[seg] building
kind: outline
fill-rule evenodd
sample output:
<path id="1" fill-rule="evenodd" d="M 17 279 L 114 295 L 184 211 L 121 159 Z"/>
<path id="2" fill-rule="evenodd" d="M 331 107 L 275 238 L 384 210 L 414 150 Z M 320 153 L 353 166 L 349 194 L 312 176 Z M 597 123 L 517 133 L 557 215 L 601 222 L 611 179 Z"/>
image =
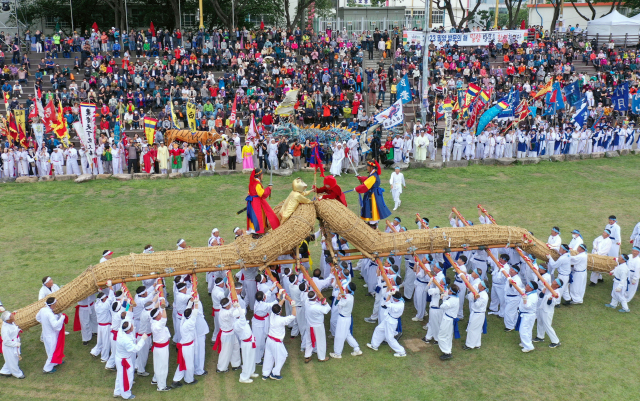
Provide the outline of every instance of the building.
<path id="1" fill-rule="evenodd" d="M 529 19 L 528 20 L 530 25 L 541 25 L 546 30 L 550 30 L 555 8 L 552 4 L 546 4 L 546 0 L 531 0 L 527 6 Z M 588 21 L 581 17 L 570 2 L 564 5 L 558 24 L 567 29 L 578 26 L 584 30 L 587 27 Z M 610 11 L 613 3 L 609 2 L 595 3 L 591 3 L 596 12 L 596 16 L 592 19 L 597 19 L 602 17 Z M 581 14 L 589 18 L 593 15 L 588 3 L 575 3 L 575 7 L 579 10 Z M 626 16 L 630 10 L 626 7 L 618 7 L 617 11 Z"/>

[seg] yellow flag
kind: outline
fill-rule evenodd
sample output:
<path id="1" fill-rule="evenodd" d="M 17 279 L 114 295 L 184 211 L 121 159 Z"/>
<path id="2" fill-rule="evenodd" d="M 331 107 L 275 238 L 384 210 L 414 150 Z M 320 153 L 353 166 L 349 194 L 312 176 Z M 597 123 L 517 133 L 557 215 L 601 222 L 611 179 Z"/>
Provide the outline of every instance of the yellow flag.
<path id="1" fill-rule="evenodd" d="M 190 131 L 193 132 L 191 133 L 196 132 L 196 110 L 195 105 L 193 102 L 189 101 L 186 106 L 187 119 Z"/>
<path id="2" fill-rule="evenodd" d="M 22 132 L 26 133 L 26 128 L 25 121 L 26 123 L 25 116 L 25 110 L 23 109 L 17 109 L 13 110 L 15 117 L 17 126 L 18 126 L 22 128 Z"/>
<path id="3" fill-rule="evenodd" d="M 170 103 L 171 115 L 172 123 L 176 129 L 180 129 L 179 125 L 178 124 L 178 120 L 177 120 L 174 108 L 174 106 L 171 96 L 170 99 Z"/>

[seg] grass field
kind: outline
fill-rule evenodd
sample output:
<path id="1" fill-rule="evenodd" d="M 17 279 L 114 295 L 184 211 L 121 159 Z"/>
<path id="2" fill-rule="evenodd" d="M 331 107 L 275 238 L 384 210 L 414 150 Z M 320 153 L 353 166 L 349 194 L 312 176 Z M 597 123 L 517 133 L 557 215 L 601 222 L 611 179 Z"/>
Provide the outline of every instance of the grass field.
<path id="1" fill-rule="evenodd" d="M 563 344 L 557 349 L 547 348 L 548 341 L 529 354 L 520 353 L 518 332 L 504 334 L 502 321 L 494 316 L 488 316 L 488 333 L 480 350 L 462 351 L 467 319 L 461 322 L 462 340 L 454 340 L 454 359 L 441 363 L 439 348 L 422 344 L 423 324 L 410 321 L 416 312 L 409 302 L 403 315 L 405 334 L 401 341 L 409 356 L 396 359 L 384 344 L 377 353 L 365 347 L 375 327 L 361 320 L 371 314 L 372 299 L 365 296 L 359 279 L 354 314 L 354 334 L 365 353 L 359 357 L 350 356 L 350 348 L 346 345 L 343 359 L 304 364 L 299 338 L 284 340 L 289 352 L 281 382 L 259 380 L 249 385 L 238 384 L 239 371 L 215 375 L 216 355 L 208 348 L 206 369 L 210 372 L 197 385 L 159 394 L 148 378 L 138 377 L 132 391 L 140 399 L 173 400 L 177 399 L 266 400 L 286 398 L 290 400 L 422 400 L 426 399 L 483 400 L 529 399 L 566 400 L 634 399 L 639 392 L 637 346 L 637 329 L 640 319 L 635 299 L 630 305 L 632 313 L 623 315 L 603 306 L 610 301 L 611 281 L 607 276 L 604 285 L 587 288 L 584 305 L 558 308 L 553 324 Z M 172 250 L 181 236 L 192 246 L 206 246 L 211 229 L 218 226 L 223 237 L 230 243 L 233 227 L 245 225 L 244 217 L 235 215 L 244 205 L 248 176 L 237 175 L 175 180 L 136 181 L 50 182 L 27 185 L 9 184 L 0 186 L 0 211 L 4 220 L 0 232 L 0 298 L 8 309 L 16 309 L 36 300 L 42 277 L 50 274 L 59 285 L 69 282 L 88 266 L 97 263 L 104 249 L 112 249 L 117 256 L 140 252 L 148 242 L 157 250 Z M 413 217 L 417 211 L 433 225 L 447 225 L 450 208 L 455 205 L 464 216 L 477 222 L 477 203 L 483 204 L 501 224 L 528 228 L 545 241 L 552 226 L 559 226 L 567 243 L 571 229 L 580 229 L 588 246 L 601 232 L 609 214 L 616 214 L 622 230 L 623 251 L 629 252 L 628 236 L 640 217 L 639 158 L 629 157 L 526 166 L 477 166 L 461 169 L 405 171 L 407 185 L 398 214 L 410 229 L 415 228 Z M 0 377 L 0 399 L 108 400 L 112 397 L 115 374 L 89 355 L 90 347 L 82 347 L 79 332 L 67 336 L 66 363 L 53 375 L 42 374 L 45 357 L 44 346 L 38 341 L 39 327 L 23 334 L 22 368 L 27 377 L 24 381 Z M 273 205 L 284 199 L 290 190 L 291 177 L 274 177 Z M 338 178 L 344 191 L 357 184 L 351 175 Z M 346 195 L 352 210 L 357 211 L 357 197 L 352 193 Z M 171 351 L 170 378 L 175 370 L 175 351 Z M 311 246 L 315 260 L 320 256 L 320 246 Z M 313 174 L 300 174 L 311 187 Z M 388 170 L 383 173 L 383 186 L 388 188 Z M 389 191 L 384 198 L 393 206 Z M 203 299 L 207 311 L 211 299 Z"/>

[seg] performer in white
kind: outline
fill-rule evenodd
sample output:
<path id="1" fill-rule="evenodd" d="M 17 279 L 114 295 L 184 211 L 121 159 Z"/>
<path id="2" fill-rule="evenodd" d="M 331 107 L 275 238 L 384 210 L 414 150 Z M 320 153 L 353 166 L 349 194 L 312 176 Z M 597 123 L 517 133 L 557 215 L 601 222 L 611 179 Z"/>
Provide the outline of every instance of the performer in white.
<path id="1" fill-rule="evenodd" d="M 486 319 L 486 311 L 489 297 L 488 296 L 486 284 L 482 281 L 478 282 L 477 290 L 478 294 L 477 296 L 470 292 L 467 296 L 469 301 L 470 315 L 467 330 L 467 336 L 463 350 L 468 350 L 481 347 L 481 341 L 484 323 Z"/>
<path id="2" fill-rule="evenodd" d="M 148 335 L 144 334 L 136 343 L 134 330 L 132 322 L 128 321 L 124 321 L 118 333 L 116 344 L 116 365 L 117 373 L 115 382 L 114 397 L 121 397 L 124 399 L 132 399 L 136 397 L 130 392 L 134 382 L 134 356 L 144 345 Z"/>
<path id="3" fill-rule="evenodd" d="M 56 370 L 55 366 L 60 363 L 57 361 L 52 361 L 58 342 L 60 331 L 63 329 L 66 316 L 63 314 L 55 314 L 52 309 L 56 302 L 55 297 L 50 297 L 46 299 L 45 306 L 36 314 L 36 319 L 42 326 L 42 337 L 47 355 L 47 360 L 43 368 L 44 373 L 54 373 Z"/>
<path id="4" fill-rule="evenodd" d="M 166 310 L 164 308 L 165 299 L 159 298 L 160 306 L 154 309 L 150 312 L 151 322 L 151 329 L 153 337 L 153 360 L 154 374 L 152 384 L 157 384 L 157 391 L 166 391 L 170 390 L 166 383 L 169 365 L 169 345 L 171 336 L 166 326 L 167 318 Z"/>
<path id="5" fill-rule="evenodd" d="M 350 151 L 350 155 L 354 166 L 358 167 L 360 160 L 359 152 L 358 150 L 359 142 L 357 138 L 356 139 L 356 134 L 352 134 L 351 138 L 347 143 L 347 147 L 348 147 Z"/>
<path id="6" fill-rule="evenodd" d="M 54 148 L 50 158 L 51 163 L 52 163 L 55 174 L 56 175 L 62 175 L 64 174 L 63 170 L 63 166 L 64 160 L 62 152 L 58 148 Z"/>
<path id="7" fill-rule="evenodd" d="M 342 143 L 338 142 L 332 147 L 333 153 L 332 158 L 332 162 L 330 170 L 330 174 L 336 177 L 341 175 L 343 158 L 345 158 L 345 154 Z"/>
<path id="8" fill-rule="evenodd" d="M 421 162 L 426 160 L 427 155 L 427 151 L 429 144 L 429 140 L 425 135 L 424 131 L 421 130 L 414 140 L 414 157 L 416 161 Z"/>
<path id="9" fill-rule="evenodd" d="M 111 316 L 111 306 L 115 298 L 113 290 L 109 291 L 98 293 L 97 299 L 94 307 L 98 326 L 97 342 L 94 348 L 89 353 L 94 357 L 101 356 L 101 362 L 106 363 L 109 359 L 111 348 L 111 335 L 110 331 L 112 319 Z M 110 286 L 109 289 L 113 289 Z"/>
<path id="10" fill-rule="evenodd" d="M 392 295 L 390 292 L 384 301 L 383 299 L 383 304 L 386 308 L 386 311 L 380 320 L 380 322 L 375 329 L 370 343 L 366 344 L 368 348 L 377 351 L 380 344 L 384 341 L 393 349 L 395 357 L 406 357 L 405 349 L 400 345 L 395 337 L 398 325 L 398 319 L 402 316 L 404 309 L 404 301 L 399 291 L 395 291 Z"/>
<path id="11" fill-rule="evenodd" d="M 240 306 L 239 302 L 233 302 L 233 316 L 235 320 L 233 324 L 233 330 L 240 343 L 242 359 L 242 371 L 239 380 L 240 383 L 252 383 L 254 378 L 258 377 L 259 375 L 255 373 L 255 360 L 256 344 L 250 327 L 246 318 L 246 309 Z"/>
<path id="12" fill-rule="evenodd" d="M 394 203 L 394 212 L 401 204 L 400 196 L 404 188 L 406 188 L 406 184 L 403 173 L 400 172 L 400 167 L 396 166 L 393 174 L 391 174 L 390 180 L 390 184 L 392 192 Z"/>
<path id="13" fill-rule="evenodd" d="M 0 375 L 9 377 L 12 376 L 19 379 L 24 379 L 25 377 L 19 366 L 21 350 L 20 329 L 15 323 L 15 314 L 5 310 L 2 308 L 3 312 L 0 316 L 3 322 L 1 330 L 2 346 L 1 350 L 3 354 L 5 363 L 0 371 Z"/>
<path id="14" fill-rule="evenodd" d="M 274 380 L 282 380 L 281 369 L 285 362 L 288 354 L 284 345 L 282 342 L 286 333 L 284 328 L 296 319 L 297 309 L 294 301 L 291 303 L 292 307 L 292 315 L 284 317 L 280 316 L 281 310 L 285 300 L 284 292 L 282 292 L 280 301 L 272 306 L 268 331 L 264 354 L 264 360 L 262 374 L 262 379 L 266 381 L 269 377 Z"/>
<path id="15" fill-rule="evenodd" d="M 78 162 L 78 152 L 73 146 L 73 144 L 70 144 L 68 151 L 67 160 L 67 174 L 73 174 L 80 175 L 80 170 Z"/>

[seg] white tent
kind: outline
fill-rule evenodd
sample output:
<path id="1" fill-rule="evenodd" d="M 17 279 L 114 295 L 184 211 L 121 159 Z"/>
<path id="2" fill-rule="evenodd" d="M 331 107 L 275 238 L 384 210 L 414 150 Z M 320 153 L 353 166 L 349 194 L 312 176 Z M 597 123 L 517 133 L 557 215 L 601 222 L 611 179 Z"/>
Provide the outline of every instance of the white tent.
<path id="1" fill-rule="evenodd" d="M 597 34 L 601 37 L 608 37 L 609 35 L 613 35 L 616 41 L 624 41 L 624 36 L 628 35 L 636 40 L 640 31 L 640 20 L 627 18 L 615 10 L 610 14 L 598 19 L 588 22 L 587 31 L 589 37 L 595 36 Z"/>
<path id="2" fill-rule="evenodd" d="M 639 14 L 635 15 L 636 16 L 629 18 L 632 20 L 636 21 L 640 21 L 640 14 Z"/>

